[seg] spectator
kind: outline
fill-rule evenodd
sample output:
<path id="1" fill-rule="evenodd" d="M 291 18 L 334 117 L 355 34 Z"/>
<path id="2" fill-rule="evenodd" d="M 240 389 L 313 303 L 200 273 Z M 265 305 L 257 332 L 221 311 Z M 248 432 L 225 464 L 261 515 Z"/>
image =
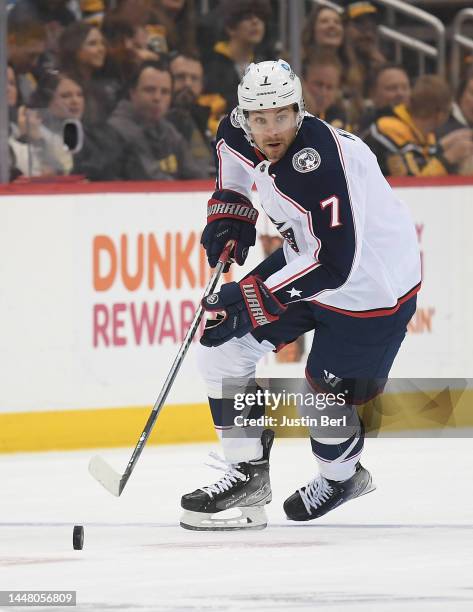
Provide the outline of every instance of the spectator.
<path id="1" fill-rule="evenodd" d="M 473 69 L 460 84 L 457 94 L 456 102 L 453 104 L 451 113 L 449 118 L 445 125 L 440 128 L 437 132 L 437 136 L 441 138 L 459 129 L 466 128 L 473 130 Z M 458 169 L 459 174 L 466 175 L 473 175 L 473 156 L 462 161 Z"/>
<path id="2" fill-rule="evenodd" d="M 452 100 L 450 89 L 446 82 L 438 76 L 428 75 L 419 77 L 412 91 L 410 103 L 395 106 L 390 116 L 381 117 L 371 127 L 367 141 L 377 156 L 381 168 L 384 174 L 394 176 L 440 176 L 456 172 L 459 165 L 473 154 L 473 143 L 471 131 L 466 129 L 456 130 L 444 137 L 437 143 L 435 133 L 446 121 L 450 112 Z"/>
<path id="3" fill-rule="evenodd" d="M 15 72 L 22 100 L 27 102 L 32 93 L 36 89 L 37 82 L 43 73 L 40 63 L 40 58 L 44 54 L 46 47 L 46 29 L 41 23 L 33 21 L 21 23 L 23 25 L 16 27 L 10 27 L 8 33 L 8 51 L 9 61 Z"/>
<path id="4" fill-rule="evenodd" d="M 473 129 L 473 69 L 460 84 L 457 92 L 456 101 L 453 105 L 450 117 L 446 124 L 439 130 L 439 134 L 442 135 L 449 133 L 453 130 L 466 127 Z"/>
<path id="5" fill-rule="evenodd" d="M 303 67 L 302 73 L 304 93 L 304 100 L 308 111 L 331 124 L 335 127 L 350 130 L 351 126 L 348 122 L 346 112 L 341 99 L 341 80 L 343 68 L 336 55 L 326 50 L 318 52 L 309 58 Z"/>
<path id="6" fill-rule="evenodd" d="M 386 63 L 386 59 L 380 49 L 378 43 L 377 10 L 371 2 L 349 0 L 346 4 L 345 17 L 346 52 L 348 58 L 347 91 L 359 114 L 363 109 L 363 100 L 369 96 L 369 76 L 383 64 Z"/>
<path id="7" fill-rule="evenodd" d="M 370 91 L 370 103 L 365 110 L 359 122 L 359 133 L 363 136 L 373 122 L 382 116 L 389 114 L 394 106 L 401 104 L 408 104 L 410 98 L 411 88 L 408 74 L 402 66 L 394 63 L 388 63 L 376 70 L 371 80 Z"/>
<path id="8" fill-rule="evenodd" d="M 147 48 L 147 33 L 144 26 L 134 25 L 120 17 L 111 15 L 105 18 L 102 25 L 102 32 L 106 40 L 107 48 L 107 54 L 103 74 L 108 87 L 117 101 L 125 95 L 127 90 L 129 75 L 136 70 L 140 63 L 146 60 L 158 61 L 159 56 Z"/>
<path id="9" fill-rule="evenodd" d="M 200 60 L 194 56 L 187 56 L 180 54 L 171 60 L 170 69 L 173 79 L 173 100 L 171 109 L 167 116 L 168 119 L 181 134 L 187 142 L 192 156 L 195 161 L 207 176 L 214 176 L 215 170 L 211 142 L 213 135 L 211 127 L 218 117 L 212 115 L 214 108 L 220 108 L 220 119 L 226 103 L 220 96 L 215 95 L 216 100 L 212 101 L 209 96 L 202 97 L 203 83 L 203 69 Z"/>
<path id="10" fill-rule="evenodd" d="M 157 23 L 164 27 L 168 51 L 179 51 L 186 54 L 193 54 L 197 53 L 196 37 L 196 20 L 194 0 L 151 0 L 150 5 L 150 18 L 148 22 L 149 24 Z"/>
<path id="11" fill-rule="evenodd" d="M 302 57 L 306 61 L 315 53 L 320 52 L 321 49 L 332 51 L 342 61 L 344 34 L 344 27 L 341 15 L 338 11 L 331 7 L 314 5 L 306 20 L 302 35 Z"/>
<path id="12" fill-rule="evenodd" d="M 15 74 L 12 66 L 8 66 L 8 73 L 7 100 L 9 108 L 10 126 L 9 148 L 17 170 L 22 174 L 28 176 L 48 176 L 68 173 L 72 167 L 70 154 L 69 157 L 63 145 L 62 138 L 48 130 L 43 124 L 39 111 L 33 108 L 35 92 L 32 97 L 29 107 L 18 104 L 18 90 L 16 84 Z"/>
<path id="13" fill-rule="evenodd" d="M 85 120 L 90 124 L 99 124 L 104 122 L 116 104 L 118 92 L 116 82 L 106 80 L 103 70 L 107 51 L 103 35 L 95 25 L 79 22 L 68 26 L 61 36 L 59 43 L 60 56 L 59 61 L 61 71 L 71 76 L 82 87 L 86 100 L 86 113 Z"/>
<path id="14" fill-rule="evenodd" d="M 19 94 L 18 93 L 18 87 L 15 73 L 13 65 L 8 64 L 7 69 L 7 87 L 6 94 L 7 103 L 9 110 L 10 117 L 12 116 L 13 112 L 17 107 Z"/>
<path id="15" fill-rule="evenodd" d="M 28 167 L 28 152 L 27 145 L 18 141 L 16 136 L 19 136 L 18 121 L 18 88 L 14 69 L 12 65 L 8 64 L 7 69 L 7 84 L 6 97 L 9 115 L 9 139 L 8 143 L 9 157 L 10 181 L 14 180 L 23 174 L 21 168 L 27 171 Z"/>
<path id="16" fill-rule="evenodd" d="M 121 178 L 135 180 L 163 180 L 205 178 L 207 174 L 197 167 L 190 156 L 187 143 L 179 133 L 164 117 L 171 104 L 172 86 L 172 78 L 168 68 L 162 63 L 148 61 L 143 63 L 132 77 L 130 83 L 129 98 L 120 102 L 109 120 L 109 124 L 117 133 L 128 148 L 131 157 Z"/>
<path id="17" fill-rule="evenodd" d="M 196 56 L 188 56 L 187 59 L 194 59 L 193 64 L 186 63 L 184 67 L 183 62 L 187 57 L 180 55 L 171 60 L 171 71 L 173 76 L 175 89 L 182 88 L 185 83 L 189 87 L 192 81 L 194 90 L 197 96 L 197 104 L 205 109 L 208 116 L 207 124 L 207 128 L 211 136 L 215 138 L 220 121 L 225 113 L 226 105 L 225 99 L 220 94 L 202 94 L 203 84 L 203 69 L 202 64 Z M 197 66 L 196 62 L 200 65 L 200 70 Z"/>
<path id="18" fill-rule="evenodd" d="M 51 73 L 39 83 L 38 88 L 32 98 L 31 103 L 35 108 L 41 109 L 41 113 L 43 125 L 49 130 L 63 139 L 64 122 L 68 120 L 80 120 L 83 118 L 85 106 L 84 94 L 80 84 L 67 75 L 59 73 Z"/>
<path id="19" fill-rule="evenodd" d="M 60 35 L 65 27 L 74 22 L 76 18 L 74 14 L 68 8 L 68 0 L 18 0 L 8 15 L 8 27 L 14 29 L 20 29 L 31 22 L 35 22 L 44 26 L 46 34 L 46 50 L 55 55 L 57 51 L 57 43 Z"/>
<path id="20" fill-rule="evenodd" d="M 228 40 L 217 43 L 206 67 L 206 78 L 205 91 L 211 93 L 219 93 L 227 102 L 227 113 L 237 105 L 237 88 L 246 68 L 251 62 L 263 59 L 255 56 L 257 47 L 263 40 L 265 33 L 265 23 L 269 18 L 271 11 L 268 0 L 226 0 L 224 7 L 224 27 Z"/>

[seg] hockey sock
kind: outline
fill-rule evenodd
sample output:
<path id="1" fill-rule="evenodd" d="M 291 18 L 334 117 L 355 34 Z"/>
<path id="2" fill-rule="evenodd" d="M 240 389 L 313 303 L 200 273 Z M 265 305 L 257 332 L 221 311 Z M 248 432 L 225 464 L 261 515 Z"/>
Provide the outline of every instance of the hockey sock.
<path id="1" fill-rule="evenodd" d="M 350 438 L 343 440 L 339 438 L 311 438 L 312 451 L 318 463 L 320 474 L 328 479 L 341 481 L 346 480 L 355 474 L 355 468 L 364 445 L 364 428 L 360 419 L 358 430 Z"/>
<path id="2" fill-rule="evenodd" d="M 238 417 L 237 424 L 244 419 L 257 419 L 264 416 L 264 406 L 257 405 L 250 407 L 246 407 L 242 410 L 235 410 L 234 398 L 215 399 L 209 397 L 209 403 L 215 429 L 221 441 L 225 459 L 231 463 L 245 462 L 260 459 L 263 453 L 261 442 L 261 435 L 264 427 L 259 425 L 245 426 L 235 424 L 235 418 Z"/>

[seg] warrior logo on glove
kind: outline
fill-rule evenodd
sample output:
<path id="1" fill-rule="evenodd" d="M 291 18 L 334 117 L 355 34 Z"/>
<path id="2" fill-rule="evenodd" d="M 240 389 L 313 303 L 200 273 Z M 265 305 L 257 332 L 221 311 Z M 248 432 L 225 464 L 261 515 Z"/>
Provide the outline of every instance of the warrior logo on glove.
<path id="1" fill-rule="evenodd" d="M 235 260 L 238 265 L 243 265 L 248 255 L 249 247 L 254 246 L 256 241 L 256 231 L 255 226 L 258 216 L 258 212 L 247 197 L 233 190 L 223 189 L 215 191 L 208 203 L 207 214 L 207 224 L 202 235 L 201 242 L 205 249 L 210 267 L 215 267 L 225 247 L 229 241 L 233 241 L 234 245 L 230 257 Z M 227 264 L 224 271 L 228 271 L 231 264 Z"/>
<path id="2" fill-rule="evenodd" d="M 208 320 L 201 341 L 204 346 L 218 346 L 232 338 L 239 338 L 260 326 L 268 324 L 278 320 L 280 315 L 287 309 L 272 293 L 258 276 L 248 276 L 238 283 L 232 282 L 224 284 L 219 292 L 209 295 L 202 300 L 203 309 L 217 315 L 215 319 Z"/>

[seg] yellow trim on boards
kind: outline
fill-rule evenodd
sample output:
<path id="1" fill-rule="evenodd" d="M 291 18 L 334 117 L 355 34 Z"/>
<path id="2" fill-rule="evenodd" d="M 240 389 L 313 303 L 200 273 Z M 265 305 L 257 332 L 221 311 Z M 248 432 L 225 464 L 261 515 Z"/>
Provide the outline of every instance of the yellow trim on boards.
<path id="1" fill-rule="evenodd" d="M 134 447 L 151 412 L 150 407 L 136 407 L 72 410 L 0 414 L 0 452 L 23 452 L 108 447 Z M 181 443 L 212 441 L 217 440 L 207 403 L 191 405 L 172 405 L 164 406 L 148 442 L 152 444 Z"/>
<path id="2" fill-rule="evenodd" d="M 26 452 L 108 447 L 134 447 L 150 414 L 151 407 L 127 407 L 119 408 L 86 409 L 21 413 L 0 413 L 0 452 Z M 461 390 L 452 389 L 386 394 L 361 407 L 360 411 L 368 433 L 379 430 L 387 434 L 407 430 L 424 430 L 473 427 L 473 389 Z M 155 444 L 165 444 L 217 441 L 209 409 L 207 404 L 165 405 L 148 443 Z M 300 428 L 276 427 L 276 435 L 280 437 L 299 437 L 309 434 Z M 297 416 L 295 407 L 288 407 L 286 414 Z"/>

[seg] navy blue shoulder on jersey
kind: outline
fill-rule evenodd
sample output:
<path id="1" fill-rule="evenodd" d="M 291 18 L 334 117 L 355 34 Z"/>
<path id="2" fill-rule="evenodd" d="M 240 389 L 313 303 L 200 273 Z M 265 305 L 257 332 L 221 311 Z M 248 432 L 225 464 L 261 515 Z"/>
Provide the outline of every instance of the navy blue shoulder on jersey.
<path id="1" fill-rule="evenodd" d="M 276 190 L 289 206 L 295 206 L 302 214 L 307 216 L 307 233 L 312 242 L 318 243 L 312 256 L 320 265 L 304 274 L 287 280 L 301 295 L 301 299 L 312 298 L 325 289 L 336 289 L 345 283 L 352 269 L 356 251 L 356 231 L 353 212 L 341 149 L 337 139 L 344 137 L 344 133 L 334 134 L 333 128 L 314 117 L 306 117 L 295 139 L 282 159 L 270 165 L 269 174 L 273 177 Z M 222 138 L 228 146 L 255 166 L 262 160 L 248 142 L 242 129 L 233 125 L 229 115 L 220 124 L 217 135 L 217 145 Z M 284 304 L 294 300 L 287 298 L 286 283 L 282 283 L 275 294 Z M 221 160 L 217 159 L 217 172 Z M 289 219 L 277 219 L 277 223 Z"/>
<path id="2" fill-rule="evenodd" d="M 274 175 L 276 187 L 280 193 L 289 198 L 308 213 L 312 225 L 311 229 L 322 245 L 316 256 L 321 266 L 304 277 L 304 284 L 313 283 L 312 288 L 318 291 L 325 289 L 336 289 L 346 281 L 351 271 L 356 252 L 356 230 L 352 206 L 341 149 L 336 139 L 344 136 L 315 117 L 306 117 L 295 139 L 283 159 L 272 165 L 269 172 Z M 305 168 L 298 160 L 308 152 L 312 155 L 312 165 Z M 309 292 L 309 287 L 305 285 L 303 295 L 314 295 L 315 291 Z"/>

